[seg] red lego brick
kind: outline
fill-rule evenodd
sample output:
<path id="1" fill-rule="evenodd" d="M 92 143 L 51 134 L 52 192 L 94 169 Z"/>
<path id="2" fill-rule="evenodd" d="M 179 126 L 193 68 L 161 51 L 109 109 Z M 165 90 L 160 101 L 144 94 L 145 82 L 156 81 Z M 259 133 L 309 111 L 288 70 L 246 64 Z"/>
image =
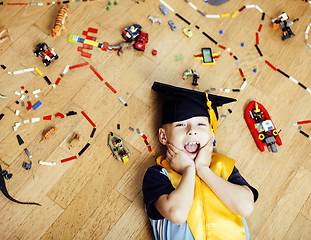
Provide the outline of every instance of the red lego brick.
<path id="1" fill-rule="evenodd" d="M 81 56 L 89 58 L 91 58 L 92 54 L 84 52 L 83 53 L 82 51 Z"/>
<path id="2" fill-rule="evenodd" d="M 64 118 L 64 115 L 62 113 L 58 113 L 54 115 L 56 116 L 54 117 L 58 117 L 61 116 L 59 117 Z"/>
<path id="3" fill-rule="evenodd" d="M 86 62 L 84 63 L 83 63 L 75 65 L 69 67 L 70 70 L 76 68 L 88 65 L 90 63 Z"/>
<path id="4" fill-rule="evenodd" d="M 88 34 L 88 32 L 87 31 L 83 31 L 82 35 L 87 36 Z"/>
<path id="5" fill-rule="evenodd" d="M 60 76 L 55 83 L 55 85 L 58 85 L 61 79 Z"/>
<path id="6" fill-rule="evenodd" d="M 77 159 L 77 156 L 72 156 L 74 157 L 71 157 L 61 160 L 61 164 L 62 163 L 72 160 Z"/>
<path id="7" fill-rule="evenodd" d="M 77 51 L 81 51 L 82 52 L 83 51 L 83 47 L 79 46 L 77 49 Z"/>
<path id="8" fill-rule="evenodd" d="M 98 29 L 89 27 L 88 30 L 88 32 L 94 33 L 98 33 Z"/>
<path id="9" fill-rule="evenodd" d="M 104 80 L 101 75 L 97 72 L 95 68 L 91 65 L 90 67 L 95 74 L 96 74 L 98 78 L 102 81 Z"/>
<path id="10" fill-rule="evenodd" d="M 84 111 L 81 112 L 82 114 L 89 122 L 93 127 L 94 129 L 96 127 L 95 123 L 88 117 Z"/>
<path id="11" fill-rule="evenodd" d="M 105 51 L 108 49 L 108 42 L 103 42 L 103 45 L 102 50 Z"/>
<path id="12" fill-rule="evenodd" d="M 44 115 L 43 120 L 51 120 L 52 119 L 52 115 L 47 115 L 49 116 L 45 116 Z"/>

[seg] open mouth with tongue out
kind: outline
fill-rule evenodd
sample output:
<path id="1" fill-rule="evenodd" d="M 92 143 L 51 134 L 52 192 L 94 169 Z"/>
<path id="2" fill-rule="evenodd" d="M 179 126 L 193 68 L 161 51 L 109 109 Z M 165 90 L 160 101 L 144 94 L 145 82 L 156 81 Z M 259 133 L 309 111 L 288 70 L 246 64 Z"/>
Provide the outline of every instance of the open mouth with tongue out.
<path id="1" fill-rule="evenodd" d="M 200 143 L 197 141 L 192 141 L 190 142 L 189 142 L 184 145 L 184 149 L 189 153 L 191 154 L 195 154 L 199 151 L 200 147 Z"/>

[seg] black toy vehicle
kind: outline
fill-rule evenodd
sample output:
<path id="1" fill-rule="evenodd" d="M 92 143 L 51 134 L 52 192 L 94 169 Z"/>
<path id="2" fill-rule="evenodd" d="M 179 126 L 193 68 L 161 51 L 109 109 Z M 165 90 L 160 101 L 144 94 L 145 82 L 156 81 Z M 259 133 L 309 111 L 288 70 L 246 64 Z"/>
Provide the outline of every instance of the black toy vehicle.
<path id="1" fill-rule="evenodd" d="M 126 28 L 122 33 L 122 37 L 128 42 L 132 42 L 135 38 L 139 36 L 142 28 L 141 26 L 137 24 L 133 24 L 133 25 Z"/>
<path id="2" fill-rule="evenodd" d="M 39 43 L 36 47 L 34 53 L 35 56 L 42 58 L 43 62 L 43 63 L 45 66 L 49 66 L 50 64 L 51 63 L 58 59 L 58 55 L 55 53 L 54 49 L 45 43 Z"/>

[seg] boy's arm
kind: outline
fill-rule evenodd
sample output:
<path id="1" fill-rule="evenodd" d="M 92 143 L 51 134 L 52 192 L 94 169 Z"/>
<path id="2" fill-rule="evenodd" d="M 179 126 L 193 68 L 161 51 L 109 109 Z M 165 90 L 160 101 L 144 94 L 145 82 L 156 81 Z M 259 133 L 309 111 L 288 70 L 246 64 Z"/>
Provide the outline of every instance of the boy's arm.
<path id="1" fill-rule="evenodd" d="M 213 172 L 210 168 L 211 158 L 213 147 L 213 136 L 208 143 L 203 147 L 200 150 L 196 158 L 195 162 L 197 174 L 211 189 L 216 195 L 227 207 L 230 210 L 234 213 L 244 217 L 250 216 L 253 211 L 254 207 L 254 196 L 252 192 L 249 187 L 237 185 L 229 182 L 224 179 Z"/>
<path id="2" fill-rule="evenodd" d="M 179 184 L 176 189 L 169 194 L 165 194 L 161 196 L 155 201 L 155 205 L 156 209 L 160 212 L 163 217 L 175 224 L 179 225 L 186 221 L 193 201 L 195 180 L 195 166 L 193 160 L 184 153 L 172 145 L 167 144 L 168 149 L 167 154 L 167 160 L 170 164 L 173 169 L 183 175 Z"/>
<path id="3" fill-rule="evenodd" d="M 176 189 L 169 194 L 165 194 L 159 197 L 155 202 L 155 206 L 159 213 L 168 220 L 175 224 L 179 225 L 186 221 L 192 204 L 194 192 L 195 174 L 195 167 L 188 167 L 183 173 L 182 178 L 179 184 Z"/>
<path id="4" fill-rule="evenodd" d="M 250 216 L 253 211 L 254 207 L 254 197 L 252 191 L 246 186 L 242 186 L 231 183 L 227 181 L 213 172 L 209 167 L 201 167 L 197 173 L 200 178 L 207 184 L 216 195 L 232 212 L 241 216 L 246 217 Z"/>

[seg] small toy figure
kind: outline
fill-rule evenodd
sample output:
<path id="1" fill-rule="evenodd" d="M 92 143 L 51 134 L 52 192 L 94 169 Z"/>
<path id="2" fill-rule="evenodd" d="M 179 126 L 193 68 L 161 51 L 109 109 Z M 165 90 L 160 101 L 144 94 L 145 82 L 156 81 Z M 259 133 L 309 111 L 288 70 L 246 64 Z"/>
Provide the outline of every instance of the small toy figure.
<path id="1" fill-rule="evenodd" d="M 198 84 L 197 82 L 200 76 L 198 74 L 195 70 L 191 69 L 188 69 L 184 72 L 183 77 L 184 80 L 191 76 L 193 76 L 193 80 L 192 84 L 193 86 L 197 86 Z"/>
<path id="2" fill-rule="evenodd" d="M 7 170 L 3 171 L 0 164 L 0 189 L 2 193 L 3 193 L 5 197 L 11 201 L 19 204 L 23 204 L 36 205 L 41 206 L 40 204 L 31 202 L 21 202 L 15 199 L 8 193 L 5 182 L 5 179 L 10 179 L 12 176 L 12 174 L 8 174 Z"/>
<path id="3" fill-rule="evenodd" d="M 3 38 L 4 33 L 8 32 L 8 30 L 7 29 L 3 29 L 0 33 L 0 45 L 5 42 L 5 41 L 9 39 L 12 40 L 14 40 L 9 36 L 4 36 Z M 2 49 L 0 49 L 0 54 L 2 51 Z"/>
<path id="4" fill-rule="evenodd" d="M 118 49 L 117 55 L 120 56 L 120 52 L 123 53 L 123 49 L 126 48 L 130 49 L 131 46 L 135 44 L 135 41 L 130 41 L 132 42 L 122 42 L 117 45 L 108 45 L 108 48 L 109 50 Z"/>
<path id="5" fill-rule="evenodd" d="M 162 25 L 161 18 L 159 17 L 154 17 L 150 15 L 149 14 L 148 20 L 149 18 L 152 22 L 152 26 L 155 24 L 153 23 L 159 22 L 160 25 Z"/>
<path id="6" fill-rule="evenodd" d="M 40 142 L 41 142 L 46 139 L 47 140 L 52 133 L 54 136 L 55 133 L 58 129 L 56 127 L 52 127 L 49 131 L 46 132 L 44 136 Z"/>
<path id="7" fill-rule="evenodd" d="M 43 62 L 45 66 L 49 66 L 50 64 L 51 63 L 58 59 L 58 55 L 55 53 L 54 49 L 45 43 L 39 43 L 36 47 L 34 53 L 35 56 L 42 58 Z"/>
<path id="8" fill-rule="evenodd" d="M 287 23 L 286 19 L 287 21 L 289 18 L 288 16 L 284 11 L 281 15 L 276 18 L 272 19 L 272 29 L 276 29 L 280 26 L 283 26 L 282 30 L 283 34 L 282 39 L 283 41 L 287 39 L 295 36 L 295 34 L 294 34 L 289 26 L 293 24 L 295 22 L 299 20 L 298 18 L 293 20 L 291 23 Z"/>
<path id="9" fill-rule="evenodd" d="M 245 120 L 254 139 L 258 148 L 262 153 L 264 150 L 264 146 L 267 146 L 269 151 L 273 152 L 273 153 L 277 152 L 276 143 L 280 146 L 283 144 L 280 138 L 279 133 L 276 129 L 266 109 L 259 103 L 255 101 L 250 101 L 245 110 L 244 114 Z"/>
<path id="10" fill-rule="evenodd" d="M 66 30 L 65 26 L 64 26 L 66 19 L 69 14 L 68 12 L 68 8 L 65 6 L 63 6 L 63 7 L 59 9 L 58 13 L 53 30 L 52 31 L 52 35 L 54 39 L 56 36 L 60 36 L 61 32 Z"/>
<path id="11" fill-rule="evenodd" d="M 75 134 L 74 138 L 70 141 L 69 145 L 69 149 L 71 149 L 74 145 L 80 138 L 80 135 L 79 134 Z"/>
<path id="12" fill-rule="evenodd" d="M 123 140 L 122 139 L 122 138 L 111 132 L 110 133 L 108 136 L 108 145 L 111 149 L 116 159 L 125 163 L 127 163 L 130 156 L 130 152 L 129 151 L 125 145 Z"/>

